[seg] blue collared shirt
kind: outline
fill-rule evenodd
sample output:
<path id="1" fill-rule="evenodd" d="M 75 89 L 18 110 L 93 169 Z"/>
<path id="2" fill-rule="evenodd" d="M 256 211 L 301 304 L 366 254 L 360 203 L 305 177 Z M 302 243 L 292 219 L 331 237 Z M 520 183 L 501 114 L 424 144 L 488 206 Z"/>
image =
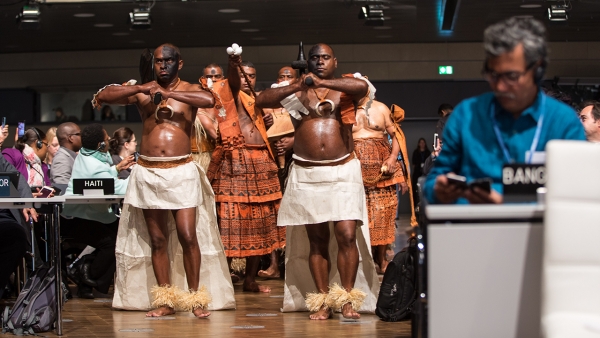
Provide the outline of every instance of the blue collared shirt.
<path id="1" fill-rule="evenodd" d="M 493 178 L 492 188 L 501 193 L 503 192 L 502 179 L 502 168 L 507 161 L 494 131 L 491 113 L 495 111 L 495 116 L 500 132 L 511 158 L 517 163 L 525 163 L 525 155 L 530 149 L 542 110 L 542 100 L 545 112 L 540 136 L 536 151 L 545 151 L 547 142 L 554 139 L 585 140 L 584 131 L 582 125 L 573 109 L 565 104 L 547 96 L 540 90 L 533 105 L 529 107 L 516 119 L 508 112 L 501 108 L 493 93 L 488 93 L 462 101 L 455 109 L 448 120 L 443 133 L 443 148 L 426 180 L 424 188 L 424 196 L 431 203 L 439 203 L 433 192 L 436 176 L 450 172 L 467 177 L 467 182 L 477 178 Z M 467 203 L 466 199 L 459 199 L 457 203 Z"/>

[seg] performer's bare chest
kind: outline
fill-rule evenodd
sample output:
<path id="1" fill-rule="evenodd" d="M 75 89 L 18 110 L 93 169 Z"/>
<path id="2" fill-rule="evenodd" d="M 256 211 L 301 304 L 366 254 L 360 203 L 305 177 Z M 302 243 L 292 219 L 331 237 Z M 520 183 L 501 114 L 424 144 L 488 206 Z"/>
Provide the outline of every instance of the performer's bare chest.
<path id="1" fill-rule="evenodd" d="M 243 107 L 238 107 L 237 111 L 238 115 L 238 119 L 241 131 L 246 144 L 261 145 L 265 143 L 260 133 L 256 127 L 254 122 L 246 111 Z"/>

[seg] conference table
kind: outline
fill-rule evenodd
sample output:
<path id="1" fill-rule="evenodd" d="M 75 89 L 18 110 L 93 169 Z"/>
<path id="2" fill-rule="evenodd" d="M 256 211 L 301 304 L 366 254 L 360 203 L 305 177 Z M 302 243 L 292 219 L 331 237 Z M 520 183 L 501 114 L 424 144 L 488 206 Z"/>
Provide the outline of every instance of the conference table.
<path id="1" fill-rule="evenodd" d="M 55 267 L 55 275 L 56 313 L 57 315 L 55 323 L 56 335 L 63 335 L 62 328 L 62 303 L 63 297 L 62 290 L 61 257 L 60 234 L 60 208 L 65 204 L 114 204 L 119 203 L 124 199 L 124 195 L 97 195 L 93 196 L 73 195 L 63 195 L 50 198 L 4 198 L 0 199 L 0 209 L 11 209 L 36 208 L 49 207 L 51 213 L 52 225 L 50 245 L 50 264 Z"/>
<path id="2" fill-rule="evenodd" d="M 429 205 L 425 207 L 426 218 L 421 246 L 424 257 L 421 261 L 426 277 L 420 297 L 427 307 L 425 336 L 432 338 L 445 337 L 490 337 L 540 337 L 542 247 L 544 204 L 526 204 L 477 205 Z"/>

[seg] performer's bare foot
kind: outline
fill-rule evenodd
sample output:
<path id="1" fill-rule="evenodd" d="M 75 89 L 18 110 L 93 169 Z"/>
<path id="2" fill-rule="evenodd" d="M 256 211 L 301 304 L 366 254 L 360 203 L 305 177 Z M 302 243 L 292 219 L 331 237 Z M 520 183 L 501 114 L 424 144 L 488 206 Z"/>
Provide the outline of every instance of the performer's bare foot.
<path id="1" fill-rule="evenodd" d="M 176 311 L 172 308 L 170 307 L 164 306 L 152 310 L 147 313 L 145 317 L 159 317 L 168 315 L 175 314 Z"/>
<path id="2" fill-rule="evenodd" d="M 192 313 L 198 318 L 206 318 L 212 314 L 208 311 L 201 308 L 198 308 L 192 311 Z"/>
<path id="3" fill-rule="evenodd" d="M 280 278 L 280 272 L 271 267 L 270 267 L 266 270 L 262 270 L 258 271 L 258 276 L 263 278 L 272 279 Z"/>
<path id="4" fill-rule="evenodd" d="M 248 283 L 244 282 L 243 289 L 243 291 L 252 292 L 256 292 L 269 293 L 272 291 L 269 287 L 261 285 L 255 282 Z"/>
<path id="5" fill-rule="evenodd" d="M 310 320 L 326 320 L 332 317 L 333 313 L 333 311 L 329 308 L 327 306 L 323 305 L 320 310 L 316 312 L 309 315 Z"/>
<path id="6" fill-rule="evenodd" d="M 358 319 L 360 318 L 360 314 L 353 310 L 351 303 L 347 303 L 342 307 L 342 311 L 341 311 L 344 318 L 349 319 Z"/>

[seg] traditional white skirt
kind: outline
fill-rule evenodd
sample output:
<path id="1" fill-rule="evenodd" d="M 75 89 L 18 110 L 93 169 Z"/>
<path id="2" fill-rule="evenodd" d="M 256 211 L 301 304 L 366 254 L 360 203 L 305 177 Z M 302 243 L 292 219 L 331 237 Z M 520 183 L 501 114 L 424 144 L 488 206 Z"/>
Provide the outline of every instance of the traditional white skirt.
<path id="1" fill-rule="evenodd" d="M 308 263 L 310 245 L 305 227 L 296 225 L 316 224 L 328 222 L 330 229 L 329 249 L 331 268 L 329 275 L 329 284 L 337 283 L 341 284 L 340 277 L 337 267 L 337 258 L 338 248 L 333 229 L 333 222 L 345 220 L 357 220 L 358 229 L 356 236 L 359 253 L 359 264 L 355 287 L 365 292 L 367 296 L 359 312 L 374 313 L 379 292 L 379 281 L 371 254 L 369 231 L 368 226 L 361 226 L 368 223 L 368 216 L 360 163 L 356 158 L 342 165 L 306 167 L 292 164 L 278 216 L 278 226 L 291 225 L 286 230 L 286 272 L 284 290 L 283 312 L 306 311 L 305 297 L 307 293 L 318 291 L 311 275 Z"/>
<path id="2" fill-rule="evenodd" d="M 129 310 L 147 310 L 151 308 L 150 288 L 157 284 L 151 260 L 151 243 L 142 209 L 169 209 L 173 210 L 196 207 L 196 231 L 201 253 L 200 286 L 205 285 L 213 300 L 208 306 L 209 310 L 231 309 L 235 308 L 234 292 L 224 251 L 217 225 L 214 194 L 203 170 L 192 161 L 174 168 L 164 169 L 148 168 L 137 165 L 132 170 L 120 220 L 116 246 L 116 268 L 115 289 L 113 303 L 114 308 Z M 183 250 L 178 240 L 174 217 L 168 212 L 168 229 L 169 233 L 168 246 L 171 284 L 184 290 L 188 289 L 183 262 Z M 172 158 L 143 158 L 150 161 L 177 160 L 185 157 Z"/>

